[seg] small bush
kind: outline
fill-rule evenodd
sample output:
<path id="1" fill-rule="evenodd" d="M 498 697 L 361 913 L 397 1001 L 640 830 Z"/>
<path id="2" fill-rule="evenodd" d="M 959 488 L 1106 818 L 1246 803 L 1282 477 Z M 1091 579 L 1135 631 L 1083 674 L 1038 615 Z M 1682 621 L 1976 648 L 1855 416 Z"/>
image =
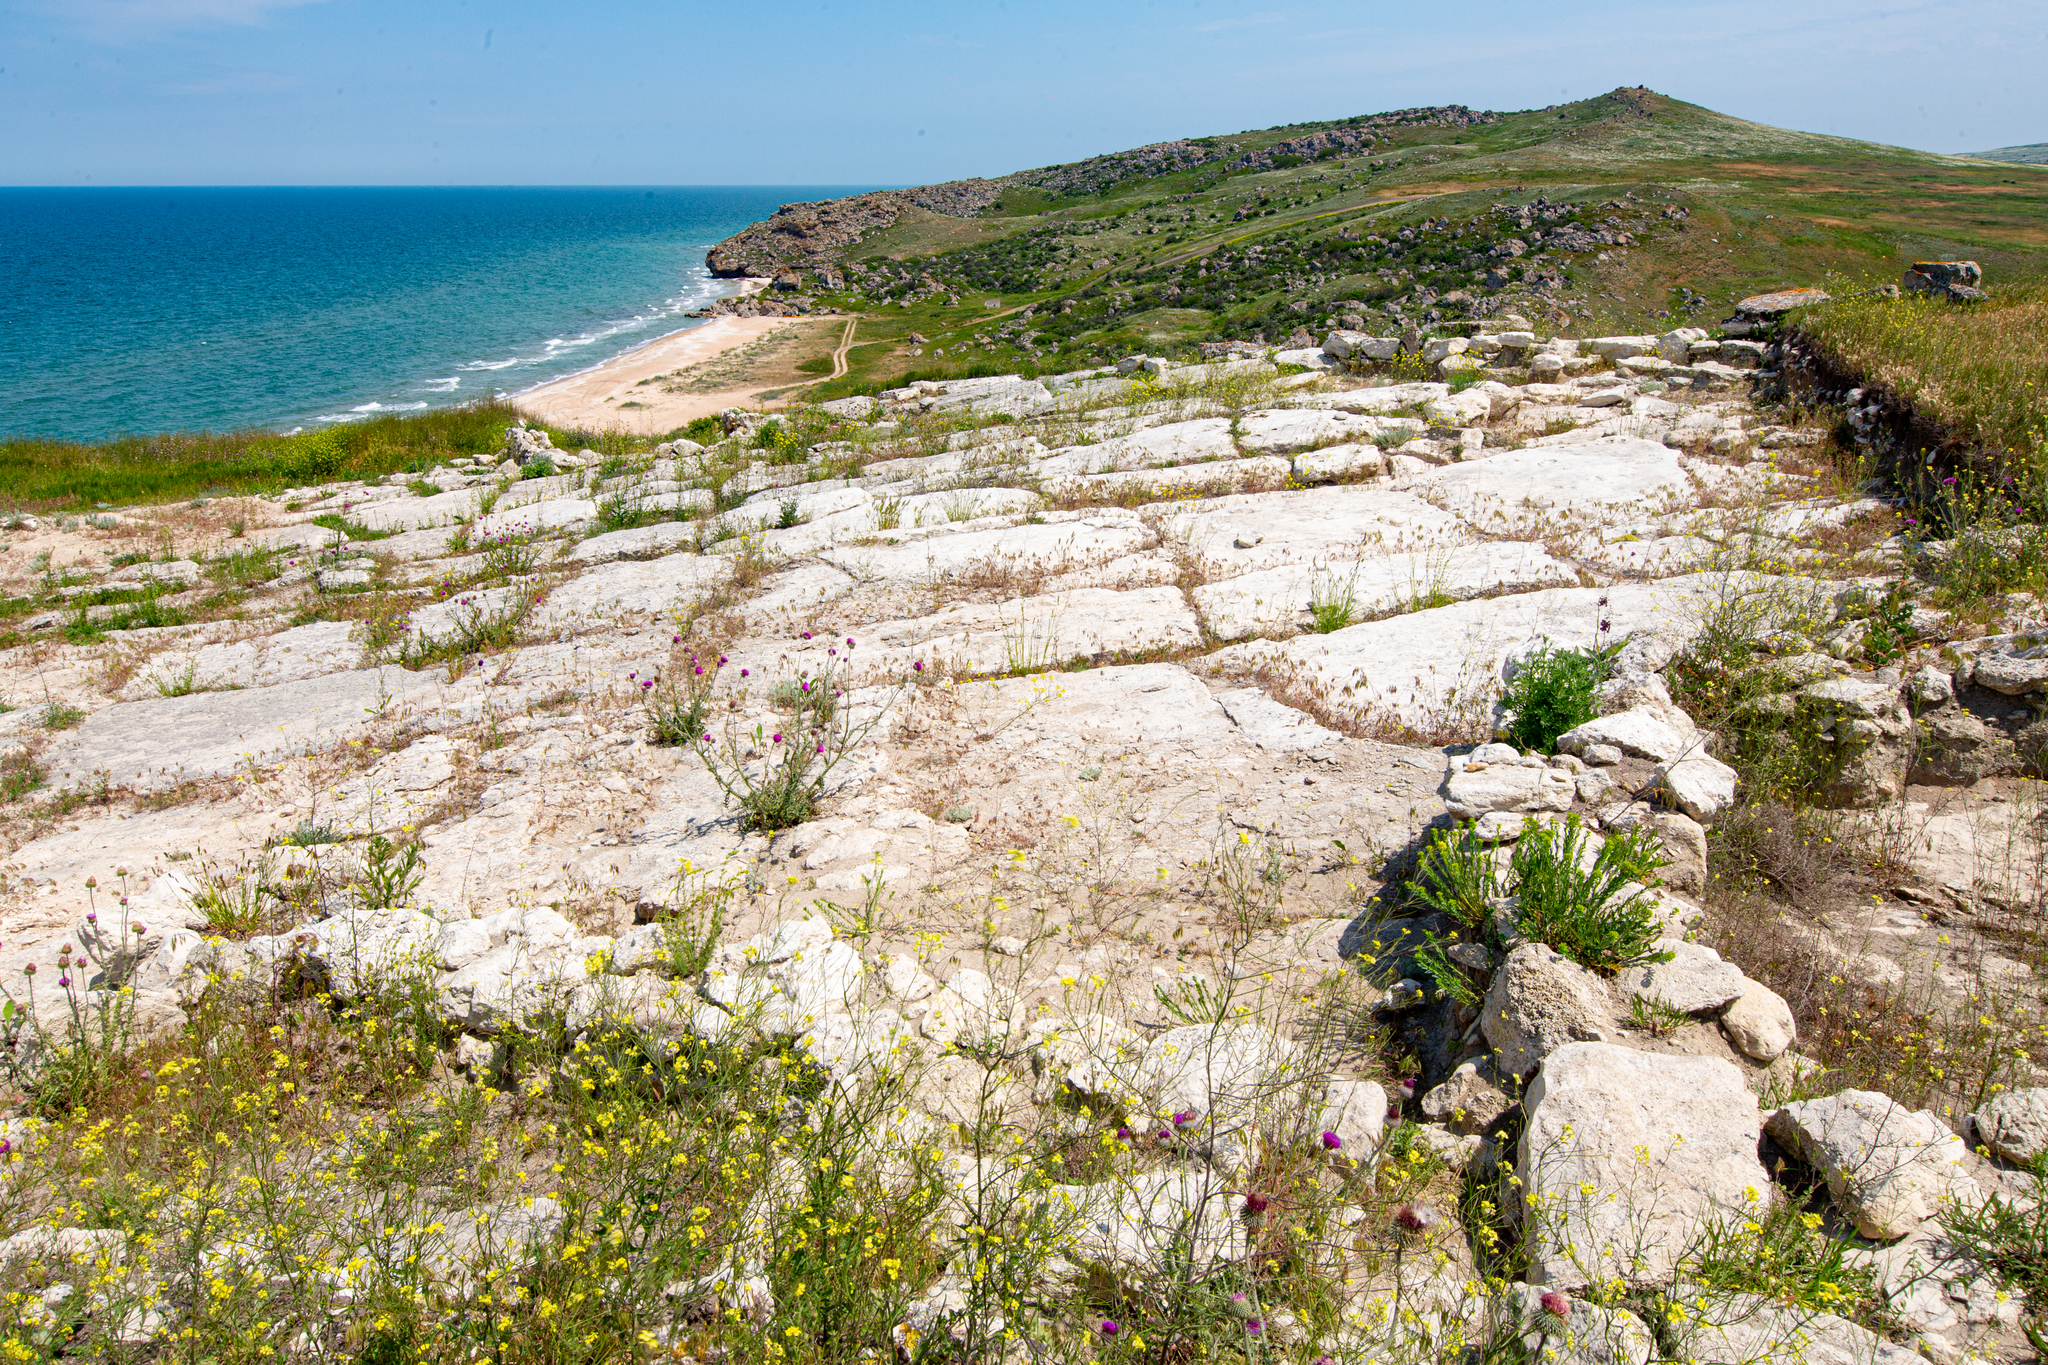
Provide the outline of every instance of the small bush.
<path id="1" fill-rule="evenodd" d="M 1526 657 L 1501 697 L 1502 705 L 1514 714 L 1509 736 L 1519 748 L 1552 754 L 1559 736 L 1594 717 L 1596 713 L 1596 689 L 1605 677 L 1605 667 L 1593 653 L 1575 649 L 1560 649 L 1547 646 Z"/>
<path id="2" fill-rule="evenodd" d="M 1420 856 L 1417 874 L 1408 887 L 1414 898 L 1430 908 L 1449 915 L 1472 929 L 1484 925 L 1490 913 L 1491 903 L 1504 894 L 1493 845 L 1480 839 L 1472 825 L 1466 823 L 1448 831 L 1433 831 Z"/>
<path id="3" fill-rule="evenodd" d="M 1634 964 L 1670 961 L 1673 954 L 1654 950 L 1664 931 L 1644 896 L 1617 899 L 1625 886 L 1650 876 L 1663 861 L 1654 830 L 1640 829 L 1610 835 L 1590 862 L 1584 857 L 1587 832 L 1575 814 L 1559 825 L 1527 831 L 1517 843 L 1510 860 L 1510 877 L 1518 900 L 1517 929 L 1592 971 L 1610 975 Z"/>

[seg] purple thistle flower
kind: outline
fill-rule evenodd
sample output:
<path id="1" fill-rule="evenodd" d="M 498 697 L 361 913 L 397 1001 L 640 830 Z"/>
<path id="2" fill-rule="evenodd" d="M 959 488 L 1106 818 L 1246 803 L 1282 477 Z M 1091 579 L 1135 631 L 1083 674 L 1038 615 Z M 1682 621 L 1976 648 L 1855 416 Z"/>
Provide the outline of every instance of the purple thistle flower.
<path id="1" fill-rule="evenodd" d="M 914 672 L 921 672 L 923 666 L 921 661 L 913 661 L 912 667 Z"/>
<path id="2" fill-rule="evenodd" d="M 68 988 L 71 984 L 71 978 L 67 975 L 59 976 L 57 984 L 62 988 Z"/>
<path id="3" fill-rule="evenodd" d="M 1114 1337 L 1120 1330 L 1118 1322 L 1106 1318 L 1100 1323 L 1099 1330 L 1104 1337 Z"/>
<path id="4" fill-rule="evenodd" d="M 1567 1296 L 1557 1291 L 1549 1291 L 1541 1295 L 1540 1303 L 1543 1310 L 1560 1319 L 1565 1319 L 1570 1316 L 1571 1302 Z"/>
<path id="5" fill-rule="evenodd" d="M 1117 1130 L 1116 1136 L 1118 1140 L 1127 1142 L 1132 1139 L 1132 1135 L 1131 1131 L 1126 1125 Z"/>
<path id="6" fill-rule="evenodd" d="M 1426 1204 L 1402 1204 L 1395 1214 L 1395 1222 L 1406 1231 L 1419 1233 L 1425 1231 L 1435 1223 L 1436 1215 Z"/>
<path id="7" fill-rule="evenodd" d="M 1343 1148 L 1343 1140 L 1336 1132 L 1326 1130 L 1322 1134 L 1320 1139 L 1323 1147 L 1327 1150 L 1335 1151 Z"/>
<path id="8" fill-rule="evenodd" d="M 1229 1309 L 1234 1315 L 1247 1319 L 1254 1319 L 1257 1311 L 1255 1305 L 1244 1292 L 1233 1292 L 1229 1298 Z"/>
<path id="9" fill-rule="evenodd" d="M 846 646 L 850 649 L 855 646 L 855 640 L 851 637 L 846 638 Z"/>
<path id="10" fill-rule="evenodd" d="M 741 675 L 744 679 L 750 675 L 750 670 L 743 668 L 741 671 Z"/>
<path id="11" fill-rule="evenodd" d="M 1253 1318 L 1246 1322 L 1246 1331 L 1251 1335 L 1257 1336 L 1261 1334 L 1263 1329 L 1263 1321 L 1257 1318 Z"/>
<path id="12" fill-rule="evenodd" d="M 778 744 L 783 741 L 783 735 L 779 732 L 774 734 L 772 738 L 773 742 Z"/>
<path id="13" fill-rule="evenodd" d="M 1258 1192 L 1253 1192 L 1246 1195 L 1245 1206 L 1246 1213 L 1255 1214 L 1261 1214 L 1266 1211 L 1270 1204 L 1268 1197 Z"/>

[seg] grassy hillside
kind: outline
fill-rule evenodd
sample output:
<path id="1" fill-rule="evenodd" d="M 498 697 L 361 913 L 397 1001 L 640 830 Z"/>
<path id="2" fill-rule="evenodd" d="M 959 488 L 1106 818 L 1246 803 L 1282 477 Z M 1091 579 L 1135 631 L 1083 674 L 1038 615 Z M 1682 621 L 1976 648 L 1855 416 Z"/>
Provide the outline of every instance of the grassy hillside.
<path id="1" fill-rule="evenodd" d="M 1502 115 L 1422 111 L 1409 123 L 1392 116 L 1301 125 L 1173 144 L 1005 177 L 1001 198 L 977 218 L 913 210 L 841 253 L 847 285 L 828 300 L 866 315 L 847 377 L 817 391 L 823 397 L 918 373 L 1069 367 L 1137 349 L 1174 352 L 1210 339 L 1316 337 L 1349 318 L 1372 330 L 1516 310 L 1545 327 L 1593 333 L 1718 322 L 1736 299 L 1768 288 L 1827 280 L 1893 280 L 1910 260 L 1964 256 L 1980 260 L 1993 283 L 2048 274 L 2048 167 L 1942 156 L 1753 124 L 1643 90 L 1627 89 L 1551 109 Z M 1341 145 L 1361 128 L 1373 133 L 1368 147 Z"/>

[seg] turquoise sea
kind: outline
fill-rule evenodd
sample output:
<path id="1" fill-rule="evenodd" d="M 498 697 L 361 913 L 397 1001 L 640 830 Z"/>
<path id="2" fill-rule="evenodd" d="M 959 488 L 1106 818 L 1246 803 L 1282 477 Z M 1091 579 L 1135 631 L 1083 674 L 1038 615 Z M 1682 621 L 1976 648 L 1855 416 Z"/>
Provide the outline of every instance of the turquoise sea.
<path id="1" fill-rule="evenodd" d="M 688 325 L 680 315 L 731 289 L 703 268 L 709 246 L 788 202 L 852 194 L 865 187 L 0 189 L 0 434 L 84 439 L 173 430 L 311 427 L 509 393 L 601 363 L 637 344 Z"/>

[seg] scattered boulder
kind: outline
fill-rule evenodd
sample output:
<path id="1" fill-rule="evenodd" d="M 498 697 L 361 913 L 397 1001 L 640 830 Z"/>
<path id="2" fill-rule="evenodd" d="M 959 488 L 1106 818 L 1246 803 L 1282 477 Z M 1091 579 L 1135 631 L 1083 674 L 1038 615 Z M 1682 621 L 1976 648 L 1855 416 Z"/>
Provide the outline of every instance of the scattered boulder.
<path id="1" fill-rule="evenodd" d="M 1981 268 L 1976 261 L 1927 261 L 1914 263 L 1903 272 L 1899 286 L 1904 292 L 1961 303 L 1982 301 L 1986 296 L 1980 287 L 1983 276 Z"/>
<path id="2" fill-rule="evenodd" d="M 1962 1140 L 1930 1112 L 1912 1110 L 1878 1091 L 1846 1090 L 1835 1096 L 1792 1103 L 1772 1115 L 1767 1128 L 1774 1140 L 1822 1173 L 1835 1199 L 1865 1237 L 1888 1241 L 1903 1237 L 1938 1212 L 1943 1202 L 1975 1188 L 1963 1164 L 1966 1151 Z"/>
<path id="3" fill-rule="evenodd" d="M 1764 1209 L 1772 1183 L 1756 1155 L 1761 1126 L 1756 1099 L 1737 1066 L 1725 1060 L 1646 1053 L 1606 1043 L 1569 1043 L 1551 1053 L 1525 1096 L 1526 1123 L 1516 1164 L 1525 1184 L 1524 1234 L 1531 1284 L 1561 1287 L 1614 1281 L 1653 1282 L 1668 1276 L 1708 1222 L 1754 1214 Z"/>
<path id="4" fill-rule="evenodd" d="M 1744 1055 L 1759 1062 L 1770 1063 L 1782 1056 L 1796 1039 L 1796 1022 L 1788 1003 L 1770 988 L 1745 976 L 1742 983 L 1742 992 L 1720 1017 L 1720 1026 L 1732 1045 Z"/>
<path id="5" fill-rule="evenodd" d="M 1734 803 L 1739 774 L 1731 767 L 1706 752 L 1694 751 L 1673 760 L 1658 764 L 1653 775 L 1654 788 L 1660 798 L 1694 820 L 1707 821 Z"/>
<path id="6" fill-rule="evenodd" d="M 2004 1092 L 1992 1098 L 1972 1113 L 1971 1119 L 1979 1142 L 1995 1156 L 2018 1165 L 2031 1165 L 2048 1152 L 2048 1088 L 2026 1087 Z"/>
<path id="7" fill-rule="evenodd" d="M 1421 1100 L 1422 1112 L 1432 1121 L 1444 1123 L 1454 1134 L 1481 1134 L 1515 1103 L 1498 1083 L 1489 1060 L 1482 1058 L 1460 1063 L 1445 1081 L 1430 1089 Z"/>
<path id="8" fill-rule="evenodd" d="M 1656 951 L 1673 954 L 1669 962 L 1639 964 L 1625 969 L 1616 977 L 1616 986 L 1624 995 L 1656 1001 L 1686 1014 L 1703 1015 L 1716 1013 L 1740 998 L 1749 983 L 1737 966 L 1722 959 L 1712 948 L 1676 939 L 1662 939 L 1656 945 Z"/>
<path id="9" fill-rule="evenodd" d="M 1547 944 L 1524 943 L 1510 951 L 1495 975 L 1482 1005 L 1480 1031 L 1494 1050 L 1494 1067 L 1502 1076 L 1526 1077 L 1557 1049 L 1575 1042 L 1604 1040 L 1615 1032 L 1607 986 L 1598 976 L 1568 959 Z"/>

